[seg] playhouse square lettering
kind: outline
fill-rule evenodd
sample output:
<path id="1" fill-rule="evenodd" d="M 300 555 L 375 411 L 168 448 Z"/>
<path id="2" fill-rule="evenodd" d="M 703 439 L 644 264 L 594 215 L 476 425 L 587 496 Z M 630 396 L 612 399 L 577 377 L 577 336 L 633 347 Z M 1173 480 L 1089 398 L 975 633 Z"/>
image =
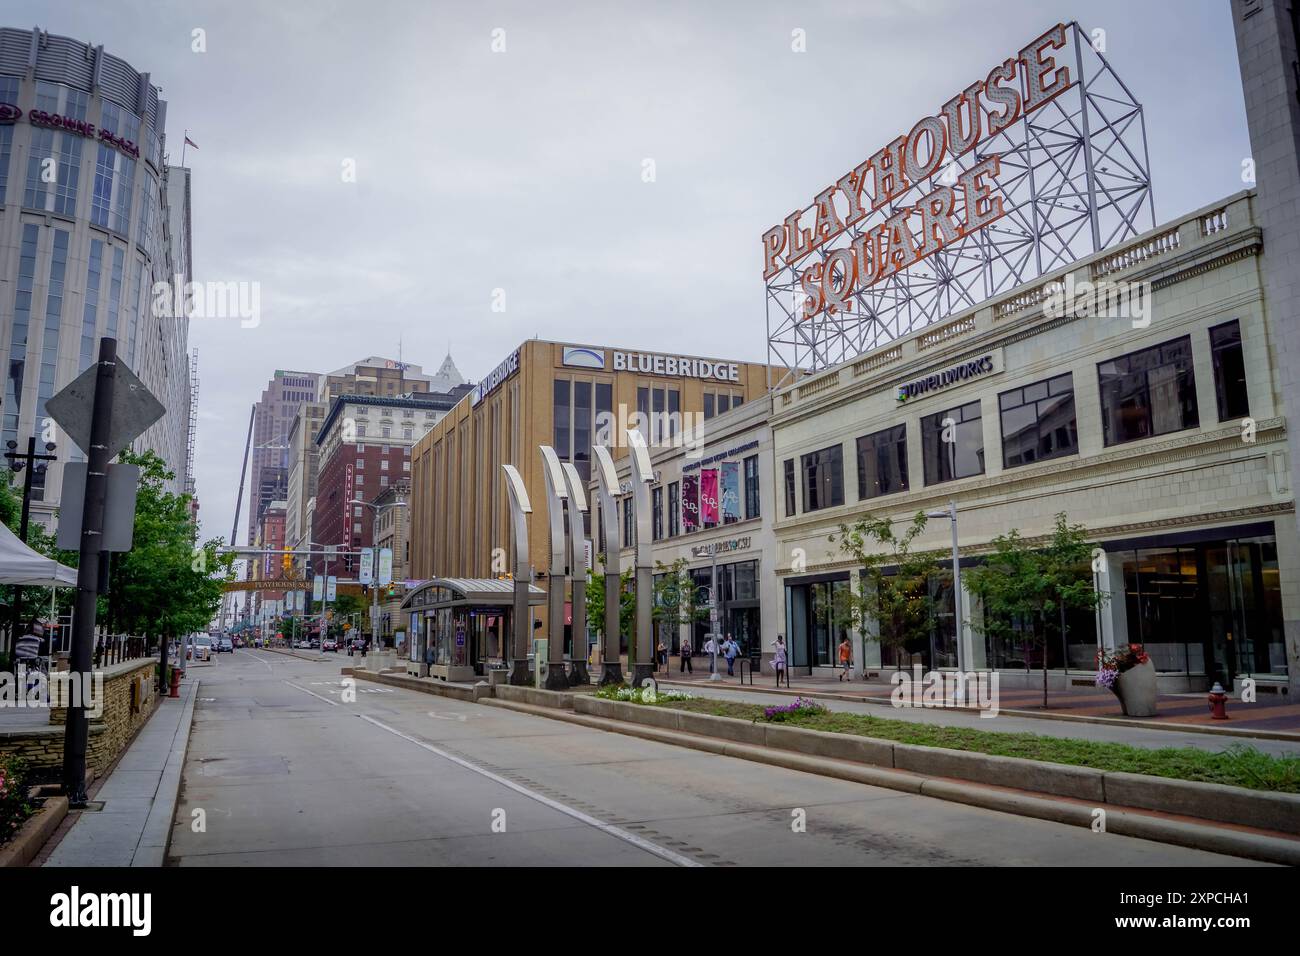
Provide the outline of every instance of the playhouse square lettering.
<path id="1" fill-rule="evenodd" d="M 883 211 L 886 206 L 986 140 L 1042 107 L 1074 84 L 1067 66 L 1058 66 L 1053 52 L 1066 47 L 1066 25 L 1058 24 L 944 104 L 937 115 L 922 117 L 907 134 L 898 137 L 814 197 L 811 206 L 794 212 L 762 235 L 765 280 L 770 280 L 782 267 L 792 266 L 870 216 L 880 212 L 879 221 L 862 231 L 847 248 L 837 249 L 799 274 L 804 293 L 803 318 L 848 309 L 854 289 L 874 284 L 938 252 L 947 245 L 994 222 L 1005 214 L 1003 197 L 995 192 L 1001 158 L 993 153 L 951 178 L 942 175 L 940 184 L 916 203 Z M 816 216 L 811 228 L 800 222 L 806 212 Z"/>

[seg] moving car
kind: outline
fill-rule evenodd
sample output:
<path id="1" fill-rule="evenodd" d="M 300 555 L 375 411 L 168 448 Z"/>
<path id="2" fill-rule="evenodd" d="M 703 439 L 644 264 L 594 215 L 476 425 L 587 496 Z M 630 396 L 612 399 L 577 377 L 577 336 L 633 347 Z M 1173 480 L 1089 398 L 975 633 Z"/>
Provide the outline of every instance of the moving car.
<path id="1" fill-rule="evenodd" d="M 221 637 L 216 639 L 216 649 L 218 653 L 233 653 L 234 647 L 232 640 L 228 637 Z"/>
<path id="2" fill-rule="evenodd" d="M 321 651 L 328 651 L 337 653 L 338 649 L 338 642 L 333 638 L 326 638 L 321 645 Z"/>

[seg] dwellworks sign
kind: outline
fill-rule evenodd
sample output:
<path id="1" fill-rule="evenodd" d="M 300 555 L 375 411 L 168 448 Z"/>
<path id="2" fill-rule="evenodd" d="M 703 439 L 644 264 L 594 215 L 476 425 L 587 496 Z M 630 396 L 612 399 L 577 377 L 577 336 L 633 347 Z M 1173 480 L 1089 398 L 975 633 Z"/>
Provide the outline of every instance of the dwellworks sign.
<path id="1" fill-rule="evenodd" d="M 964 362 L 952 367 L 919 379 L 897 386 L 896 395 L 897 401 L 902 403 L 926 394 L 944 389 L 997 371 L 994 355 L 990 354 Z"/>

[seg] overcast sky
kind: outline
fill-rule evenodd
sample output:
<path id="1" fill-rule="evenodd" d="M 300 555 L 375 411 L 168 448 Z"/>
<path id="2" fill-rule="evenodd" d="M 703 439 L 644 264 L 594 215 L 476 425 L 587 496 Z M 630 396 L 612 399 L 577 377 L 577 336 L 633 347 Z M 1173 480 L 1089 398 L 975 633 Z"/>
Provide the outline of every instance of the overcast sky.
<path id="1" fill-rule="evenodd" d="M 189 333 L 201 371 L 197 485 L 205 536 L 229 536 L 249 409 L 276 368 L 328 371 L 370 354 L 397 355 L 434 371 L 449 348 L 463 374 L 476 381 L 528 336 L 761 361 L 767 357 L 759 237 L 764 230 L 1052 25 L 1085 12 L 1084 28 L 1105 28 L 1108 58 L 1145 108 L 1157 217 L 1161 223 L 1237 191 L 1249 146 L 1228 0 L 1095 0 L 1083 5 L 1055 0 L 880 0 L 538 3 L 444 2 L 440 0 L 218 0 L 5 0 L 5 25 L 33 27 L 102 44 L 163 87 L 171 162 L 178 162 L 184 129 L 192 137 L 194 271 L 196 280 L 260 282 L 262 315 L 256 329 L 232 320 L 195 321 Z M 795 29 L 806 31 L 806 53 L 791 51 Z M 655 161 L 655 182 L 642 181 L 643 160 Z M 495 289 L 505 290 L 505 312 L 491 310 Z M 193 52 L 195 29 L 203 29 L 207 52 Z M 496 29 L 504 30 L 505 53 L 491 51 Z M 356 182 L 342 177 L 346 160 L 355 160 Z"/>

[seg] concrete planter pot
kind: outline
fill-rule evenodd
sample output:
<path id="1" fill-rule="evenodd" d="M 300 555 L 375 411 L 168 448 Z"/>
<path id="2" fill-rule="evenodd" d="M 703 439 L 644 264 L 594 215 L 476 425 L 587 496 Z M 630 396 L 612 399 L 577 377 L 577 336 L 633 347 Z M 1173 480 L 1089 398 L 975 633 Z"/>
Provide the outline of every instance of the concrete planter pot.
<path id="1" fill-rule="evenodd" d="M 1156 673 L 1153 664 L 1149 659 L 1146 663 L 1138 665 L 1118 675 L 1112 690 L 1119 699 L 1125 716 L 1134 717 L 1150 717 L 1156 715 L 1157 691 Z"/>

